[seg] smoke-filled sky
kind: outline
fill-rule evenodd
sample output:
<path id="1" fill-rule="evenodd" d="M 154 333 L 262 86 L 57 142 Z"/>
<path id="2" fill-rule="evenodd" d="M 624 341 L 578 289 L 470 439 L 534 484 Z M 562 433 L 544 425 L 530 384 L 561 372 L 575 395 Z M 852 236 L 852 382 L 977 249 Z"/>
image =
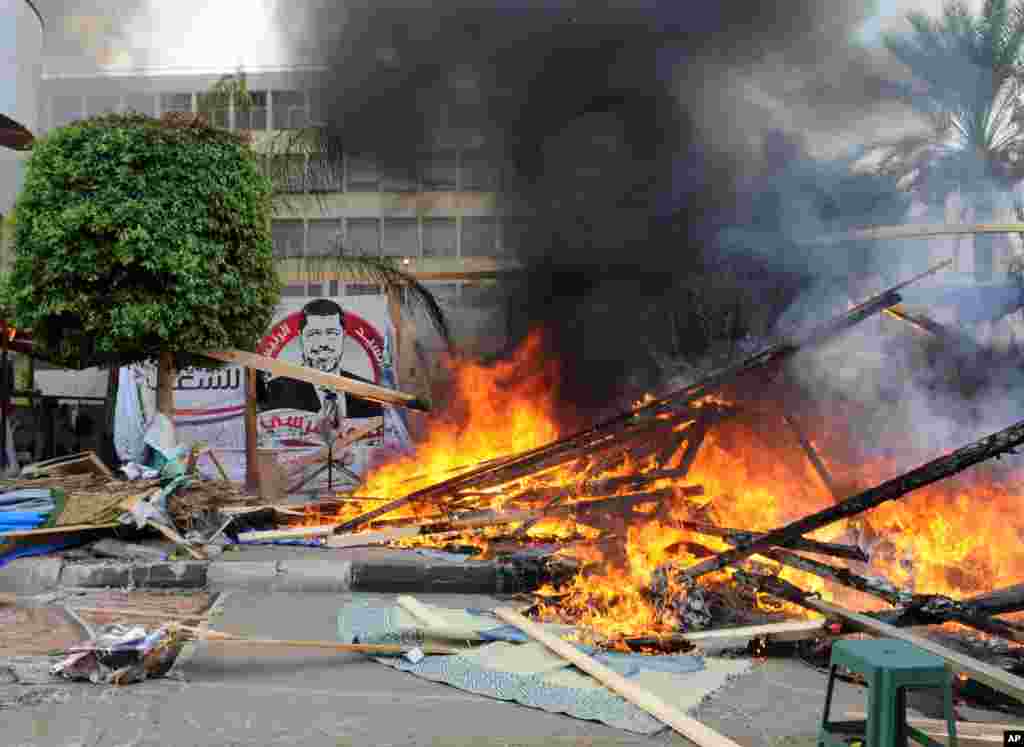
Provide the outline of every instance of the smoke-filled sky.
<path id="1" fill-rule="evenodd" d="M 894 222 L 892 213 L 871 213 L 876 198 L 891 198 L 878 184 L 846 184 L 827 171 L 772 171 L 771 160 L 806 155 L 838 159 L 858 145 L 917 127 L 909 112 L 892 102 L 890 82 L 906 75 L 879 42 L 881 32 L 906 30 L 909 10 L 939 15 L 943 0 L 727 0 L 694 4 L 671 0 L 511 0 L 483 3 L 466 0 L 361 0 L 285 3 L 272 0 L 126 2 L 116 16 L 99 0 L 49 4 L 49 69 L 80 68 L 84 59 L 118 67 L 235 68 L 315 63 L 330 70 L 323 91 L 328 120 L 347 150 L 371 154 L 386 166 L 407 167 L 412 152 L 461 134 L 481 134 L 508 174 L 502 197 L 528 217 L 519 255 L 529 270 L 506 302 L 513 337 L 543 325 L 565 367 L 563 400 L 587 413 L 606 405 L 642 372 L 667 311 L 680 308 L 679 281 L 695 271 L 697 259 L 716 260 L 719 224 L 735 221 L 744 193 L 776 188 L 778 209 L 756 202 L 749 224 L 798 234 L 823 228 L 806 188 L 863 191 L 861 223 Z M 784 239 L 776 248 L 757 240 L 743 282 L 761 281 L 766 292 L 782 281 L 775 271 L 799 269 L 816 281 L 845 274 L 841 256 L 793 253 Z M 805 297 L 795 307 L 813 318 L 823 307 Z"/>

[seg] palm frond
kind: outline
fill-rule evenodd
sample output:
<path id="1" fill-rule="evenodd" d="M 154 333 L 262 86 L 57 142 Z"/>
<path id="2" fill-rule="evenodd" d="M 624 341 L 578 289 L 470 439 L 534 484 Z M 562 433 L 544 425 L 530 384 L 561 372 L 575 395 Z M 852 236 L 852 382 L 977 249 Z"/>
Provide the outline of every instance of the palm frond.
<path id="1" fill-rule="evenodd" d="M 321 254 L 303 257 L 302 268 L 314 277 L 320 273 L 337 273 L 353 280 L 379 286 L 390 297 L 397 298 L 405 307 L 423 312 L 447 347 L 451 348 L 452 342 L 448 318 L 433 293 L 412 274 L 403 270 L 394 258 L 372 255 L 348 254 L 340 237 L 336 237 L 330 246 L 322 249 Z"/>

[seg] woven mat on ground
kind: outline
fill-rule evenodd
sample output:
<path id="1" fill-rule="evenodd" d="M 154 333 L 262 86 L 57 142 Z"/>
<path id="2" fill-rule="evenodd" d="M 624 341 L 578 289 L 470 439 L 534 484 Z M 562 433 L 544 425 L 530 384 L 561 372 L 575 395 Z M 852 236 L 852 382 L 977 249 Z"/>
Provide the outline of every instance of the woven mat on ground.
<path id="1" fill-rule="evenodd" d="M 451 628 L 467 632 L 464 646 L 438 636 L 402 608 L 382 602 L 358 601 L 345 604 L 338 613 L 338 634 L 340 642 L 425 644 L 430 643 L 465 648 L 458 655 L 430 655 L 415 663 L 403 657 L 377 658 L 380 663 L 473 693 L 587 720 L 642 734 L 652 734 L 665 728 L 664 724 L 616 694 L 518 630 L 484 611 L 449 609 L 426 605 Z M 689 710 L 732 678 L 750 670 L 752 661 L 678 655 L 651 656 L 602 652 L 575 643 L 579 649 L 682 710 Z M 559 625 L 543 625 L 550 632 L 563 636 L 574 629 Z"/>

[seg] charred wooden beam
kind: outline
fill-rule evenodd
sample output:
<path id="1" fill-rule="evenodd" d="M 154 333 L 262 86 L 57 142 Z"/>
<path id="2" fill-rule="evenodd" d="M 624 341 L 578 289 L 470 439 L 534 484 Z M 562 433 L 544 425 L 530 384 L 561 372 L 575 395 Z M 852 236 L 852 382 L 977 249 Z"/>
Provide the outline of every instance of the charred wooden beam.
<path id="1" fill-rule="evenodd" d="M 822 542 L 799 537 L 789 547 L 796 550 L 863 562 L 870 560 L 861 548 L 854 546 L 835 543 Z M 721 537 L 731 544 L 741 545 L 750 542 L 759 537 L 759 533 L 720 527 L 708 523 L 689 521 L 676 521 L 670 525 L 708 535 Z"/>
<path id="2" fill-rule="evenodd" d="M 838 502 L 841 498 L 841 494 L 829 470 L 820 457 L 817 451 L 804 434 L 800 426 L 790 414 L 784 413 L 783 418 L 793 432 L 809 462 L 834 500 Z"/>
<path id="3" fill-rule="evenodd" d="M 921 636 L 916 635 L 868 616 L 848 610 L 814 597 L 806 592 L 776 577 L 762 576 L 735 571 L 734 578 L 761 591 L 836 619 L 840 619 L 856 628 L 878 635 L 904 640 L 945 660 L 954 672 L 961 672 L 1024 703 L 1024 679 L 968 656 L 939 645 Z"/>
<path id="4" fill-rule="evenodd" d="M 682 576 L 691 580 L 720 569 L 773 546 L 787 547 L 798 537 L 843 519 L 858 515 L 885 502 L 899 498 L 917 489 L 946 478 L 984 461 L 1008 453 L 1024 442 L 1024 420 L 1010 427 L 966 446 L 948 455 L 936 459 L 911 471 L 851 497 L 840 503 L 762 535 L 751 542 L 744 543 L 682 571 Z"/>
<path id="5" fill-rule="evenodd" d="M 981 612 L 991 615 L 996 615 L 1024 611 L 1024 584 L 1018 584 L 1013 586 L 1000 589 L 970 598 L 964 603 L 969 604 Z"/>

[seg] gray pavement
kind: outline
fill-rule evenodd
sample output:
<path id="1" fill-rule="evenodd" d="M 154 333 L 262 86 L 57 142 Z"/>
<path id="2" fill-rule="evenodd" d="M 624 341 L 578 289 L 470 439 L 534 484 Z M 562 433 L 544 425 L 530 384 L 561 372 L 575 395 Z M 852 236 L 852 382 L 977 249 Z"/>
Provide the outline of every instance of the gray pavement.
<path id="1" fill-rule="evenodd" d="M 643 745 L 687 745 L 691 742 L 668 730 L 647 738 L 601 725 L 477 696 L 399 672 L 356 655 L 202 642 L 184 653 L 171 678 L 118 689 L 76 683 L 34 688 L 37 697 L 2 710 L 4 744 L 38 747 L 116 747 L 156 745 L 312 745 L 386 747 L 458 745 L 488 747 L 579 745 L 627 747 Z M 779 744 L 777 737 L 815 735 L 824 698 L 825 676 L 795 660 L 768 660 L 729 685 L 699 707 L 693 716 L 745 746 Z M 213 628 L 252 637 L 335 640 L 335 611 L 351 594 L 227 592 L 219 600 Z M 495 597 L 422 594 L 425 601 L 446 606 L 488 608 L 501 604 Z M 840 684 L 836 694 L 837 709 L 863 710 L 864 690 Z M 390 595 L 360 594 L 364 597 L 391 599 Z"/>

